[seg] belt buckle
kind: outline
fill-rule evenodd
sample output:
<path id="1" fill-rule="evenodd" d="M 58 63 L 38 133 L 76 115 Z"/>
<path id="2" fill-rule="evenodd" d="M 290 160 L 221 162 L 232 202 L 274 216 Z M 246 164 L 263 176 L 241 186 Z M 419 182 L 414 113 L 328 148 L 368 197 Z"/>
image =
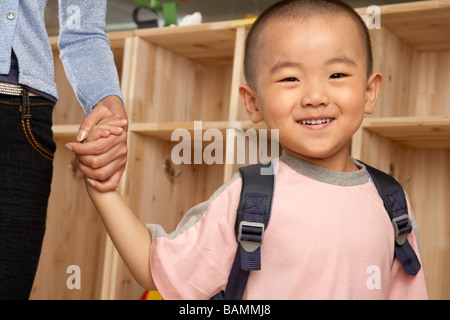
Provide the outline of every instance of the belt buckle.
<path id="1" fill-rule="evenodd" d="M 0 82 L 0 94 L 12 95 L 16 96 L 20 96 L 23 94 L 23 90 L 22 86 L 16 84 L 12 84 L 3 82 Z"/>

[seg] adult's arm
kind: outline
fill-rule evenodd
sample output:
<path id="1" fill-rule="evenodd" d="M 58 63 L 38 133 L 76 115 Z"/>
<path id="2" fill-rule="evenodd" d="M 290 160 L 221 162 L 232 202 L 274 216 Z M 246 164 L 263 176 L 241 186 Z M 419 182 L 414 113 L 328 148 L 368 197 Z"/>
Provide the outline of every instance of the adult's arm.
<path id="1" fill-rule="evenodd" d="M 68 79 L 87 117 L 81 124 L 77 137 L 78 141 L 83 141 L 90 129 L 101 120 L 114 114 L 119 114 L 123 119 L 127 119 L 123 98 L 120 89 L 119 79 L 108 37 L 105 31 L 106 7 L 106 0 L 78 1 L 59 0 L 59 19 L 60 31 L 58 45 L 62 62 Z M 87 177 L 96 181 L 97 190 L 108 191 L 117 189 L 120 177 L 125 169 L 127 157 L 127 130 L 123 130 L 121 134 L 89 143 L 74 143 L 68 144 L 77 155 L 80 171 Z"/>

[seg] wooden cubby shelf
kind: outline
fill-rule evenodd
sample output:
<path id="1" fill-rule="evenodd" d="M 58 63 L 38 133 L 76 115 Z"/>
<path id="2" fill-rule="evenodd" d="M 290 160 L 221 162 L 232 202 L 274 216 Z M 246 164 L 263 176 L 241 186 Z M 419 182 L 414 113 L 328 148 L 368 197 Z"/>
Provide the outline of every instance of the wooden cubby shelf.
<path id="1" fill-rule="evenodd" d="M 134 35 L 144 40 L 171 51 L 193 61 L 208 65 L 221 65 L 233 63 L 236 34 L 236 29 L 230 27 L 230 21 L 220 22 L 208 23 L 180 28 L 139 29 L 134 32 Z"/>
<path id="2" fill-rule="evenodd" d="M 173 167 L 176 177 L 168 176 L 164 172 L 177 141 L 171 141 L 171 134 L 177 129 L 186 129 L 193 137 L 195 121 L 202 121 L 202 134 L 209 129 L 217 129 L 224 134 L 227 129 L 265 129 L 265 124 L 251 124 L 240 100 L 239 86 L 244 83 L 243 60 L 245 38 L 254 19 L 205 23 L 194 26 L 145 29 L 109 33 L 129 120 L 128 162 L 118 190 L 144 223 L 159 223 L 170 233 L 187 210 L 206 199 L 238 170 L 239 164 L 181 164 Z M 383 74 L 383 86 L 373 115 L 366 118 L 352 141 L 352 156 L 393 175 L 402 183 L 409 197 L 419 229 L 421 255 L 430 297 L 434 299 L 450 299 L 450 278 L 447 274 L 450 267 L 450 137 L 450 0 L 412 2 L 380 6 L 381 28 L 371 30 L 375 70 Z M 52 37 L 56 79 L 60 98 L 54 109 L 53 128 L 57 149 L 55 156 L 52 190 L 49 203 L 47 230 L 31 299 L 139 299 L 144 290 L 136 283 L 119 257 L 86 193 L 84 179 L 77 170 L 74 155 L 63 147 L 67 141 L 74 141 L 79 127 L 85 116 L 66 78 L 59 56 L 56 37 Z M 66 285 L 69 265 L 78 265 L 81 270 L 82 290 L 69 290 Z M 223 154 L 235 156 L 235 150 L 228 148 Z M 367 8 L 359 8 L 358 13 L 367 15 Z"/>
<path id="3" fill-rule="evenodd" d="M 135 123 L 131 126 L 130 131 L 150 136 L 156 137 L 163 140 L 170 141 L 173 132 L 178 129 L 186 129 L 192 137 L 194 136 L 195 126 L 195 122 L 186 122 L 174 123 L 170 122 L 156 123 L 148 123 Z M 216 129 L 220 131 L 225 138 L 226 136 L 226 130 L 231 129 L 241 129 L 245 131 L 249 129 L 253 129 L 257 130 L 266 128 L 264 123 L 255 124 L 250 121 L 210 121 L 205 122 L 201 122 L 202 135 L 207 129 Z"/>
<path id="4" fill-rule="evenodd" d="M 429 116 L 427 117 L 403 117 L 381 118 L 367 118 L 363 121 L 362 128 L 375 133 L 381 136 L 409 147 L 422 149 L 439 148 L 450 148 L 450 116 Z"/>

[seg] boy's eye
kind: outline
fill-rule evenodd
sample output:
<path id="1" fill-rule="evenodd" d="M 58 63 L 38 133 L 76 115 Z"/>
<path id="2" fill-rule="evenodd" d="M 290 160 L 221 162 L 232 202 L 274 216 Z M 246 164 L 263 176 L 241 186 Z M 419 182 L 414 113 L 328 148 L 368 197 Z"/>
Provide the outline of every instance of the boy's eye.
<path id="1" fill-rule="evenodd" d="M 286 78 L 280 81 L 285 82 L 292 82 L 299 81 L 297 78 L 293 77 L 290 77 Z"/>
<path id="2" fill-rule="evenodd" d="M 337 79 L 342 78 L 347 76 L 346 74 L 340 73 L 335 73 L 331 75 L 330 74 L 330 79 Z"/>

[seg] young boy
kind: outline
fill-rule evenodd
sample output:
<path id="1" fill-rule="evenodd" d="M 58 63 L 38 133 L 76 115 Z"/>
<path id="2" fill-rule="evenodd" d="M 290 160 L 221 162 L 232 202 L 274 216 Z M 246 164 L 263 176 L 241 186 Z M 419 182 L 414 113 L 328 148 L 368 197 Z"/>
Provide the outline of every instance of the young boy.
<path id="1" fill-rule="evenodd" d="M 373 73 L 370 41 L 366 27 L 357 14 L 347 5 L 334 1 L 309 1 L 295 0 L 279 2 L 267 9 L 257 20 L 249 33 L 246 45 L 245 72 L 247 83 L 239 89 L 250 119 L 255 123 L 264 120 L 269 129 L 279 129 L 279 140 L 284 150 L 276 174 L 271 216 L 261 247 L 261 270 L 251 272 L 243 299 L 428 299 L 422 267 L 415 276 L 407 276 L 394 254 L 394 239 L 393 228 L 382 201 L 364 166 L 350 157 L 349 149 L 352 136 L 359 127 L 365 113 L 372 114 L 382 82 L 381 74 Z M 242 182 L 238 174 L 205 202 L 193 208 L 186 214 L 176 231 L 168 235 L 157 225 L 143 226 L 117 192 L 99 193 L 88 184 L 88 190 L 119 253 L 138 282 L 146 288 L 157 288 L 164 299 L 207 299 L 225 288 L 236 251 L 237 243 L 234 227 Z M 407 238 L 418 255 L 416 236 L 412 231 Z M 93 139 L 103 130 L 101 126 L 91 134 Z"/>

